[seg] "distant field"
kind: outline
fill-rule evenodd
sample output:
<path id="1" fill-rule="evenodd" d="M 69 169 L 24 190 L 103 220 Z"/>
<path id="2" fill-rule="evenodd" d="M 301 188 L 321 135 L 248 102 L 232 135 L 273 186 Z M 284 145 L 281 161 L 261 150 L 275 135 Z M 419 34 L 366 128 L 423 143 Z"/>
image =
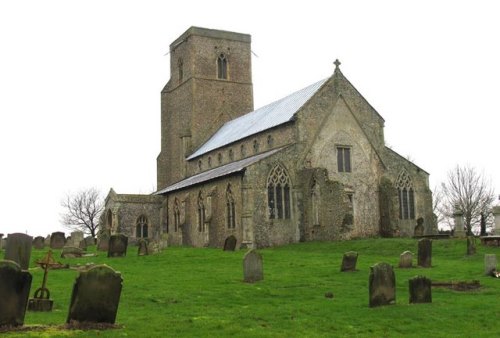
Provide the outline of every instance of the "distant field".
<path id="1" fill-rule="evenodd" d="M 260 250 L 264 263 L 264 280 L 253 284 L 242 283 L 242 259 L 245 251 L 225 252 L 219 249 L 171 247 L 156 255 L 137 257 L 137 247 L 129 247 L 127 257 L 108 259 L 103 252 L 97 257 L 57 260 L 69 264 L 104 263 L 121 272 L 124 280 L 117 321 L 122 328 L 102 331 L 61 330 L 59 325 L 65 324 L 73 283 L 78 273 L 74 270 L 53 270 L 49 272 L 47 285 L 54 301 L 54 310 L 50 313 L 27 312 L 24 326 L 47 325 L 40 330 L 2 334 L 7 337 L 207 337 L 500 337 L 500 279 L 484 276 L 484 253 L 495 253 L 500 261 L 500 248 L 478 246 L 478 254 L 466 257 L 466 240 L 433 240 L 432 268 L 398 269 L 399 255 L 408 249 L 413 252 L 416 266 L 417 241 L 412 239 L 369 239 L 340 242 L 324 242 L 304 243 L 275 248 Z M 395 305 L 373 308 L 368 308 L 368 279 L 370 267 L 379 262 L 391 263 L 395 268 L 397 289 Z M 482 286 L 479 291 L 461 292 L 443 288 L 432 288 L 433 304 L 409 305 L 408 279 L 422 274 L 435 281 L 479 280 Z M 359 252 L 357 272 L 340 273 L 340 267 L 343 253 L 352 250 Z M 32 268 L 33 280 L 31 295 L 41 285 L 43 273 L 39 268 Z M 43 256 L 47 250 L 33 250 L 32 263 Z M 334 298 L 325 298 L 325 292 L 333 292 Z M 59 257 L 61 251 L 55 250 L 54 257 Z"/>

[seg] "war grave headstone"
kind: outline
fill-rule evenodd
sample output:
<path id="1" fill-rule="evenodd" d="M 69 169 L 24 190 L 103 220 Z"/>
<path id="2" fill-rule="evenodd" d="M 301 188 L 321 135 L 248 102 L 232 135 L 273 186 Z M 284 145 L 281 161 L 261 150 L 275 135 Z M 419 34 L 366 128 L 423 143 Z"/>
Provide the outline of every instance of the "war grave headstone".
<path id="1" fill-rule="evenodd" d="M 492 275 L 492 272 L 497 270 L 497 258 L 495 254 L 485 254 L 484 259 L 485 270 L 484 271 L 485 275 Z"/>
<path id="2" fill-rule="evenodd" d="M 224 248 L 223 246 L 223 251 L 235 251 L 237 240 L 235 236 L 233 234 L 225 239 Z"/>
<path id="3" fill-rule="evenodd" d="M 62 249 L 64 246 L 66 242 L 66 240 L 64 232 L 53 232 L 50 237 L 50 248 L 53 249 Z"/>
<path id="4" fill-rule="evenodd" d="M 29 268 L 29 264 L 31 255 L 32 245 L 33 238 L 27 234 L 19 233 L 8 234 L 4 258 L 7 260 L 12 260 L 20 265 L 21 269 L 26 270 Z"/>
<path id="5" fill-rule="evenodd" d="M 28 311 L 52 311 L 53 302 L 50 298 L 50 292 L 46 286 L 47 281 L 48 269 L 53 266 L 57 266 L 60 264 L 54 260 L 52 255 L 52 251 L 50 249 L 46 256 L 42 259 L 35 262 L 44 269 L 44 274 L 42 284 L 42 286 L 35 291 L 33 299 L 29 299 L 28 306 Z"/>
<path id="6" fill-rule="evenodd" d="M 263 279 L 263 263 L 262 256 L 254 249 L 250 249 L 245 255 L 243 259 L 243 273 L 245 282 L 251 283 L 259 281 Z"/>
<path id="7" fill-rule="evenodd" d="M 431 288 L 432 284 L 430 279 L 429 279 L 424 276 L 417 276 L 409 280 L 409 295 L 410 293 L 409 302 L 410 304 L 421 303 L 432 303 L 432 295 Z"/>
<path id="8" fill-rule="evenodd" d="M 404 251 L 400 256 L 399 264 L 399 268 L 412 268 L 413 260 L 413 253 L 412 253 L 409 251 Z"/>
<path id="9" fill-rule="evenodd" d="M 108 257 L 122 257 L 126 255 L 127 248 L 128 244 L 128 237 L 122 234 L 118 234 L 116 235 L 111 235 L 109 239 L 108 250 Z"/>
<path id="10" fill-rule="evenodd" d="M 341 266 L 341 272 L 343 272 L 356 271 L 356 267 L 358 255 L 358 253 L 353 251 L 349 251 L 349 252 L 344 253 Z"/>
<path id="11" fill-rule="evenodd" d="M 24 320 L 32 279 L 32 275 L 27 271 L 23 271 L 20 266 L 16 262 L 8 260 L 0 260 L 0 326 L 19 326 L 24 324 Z"/>
<path id="12" fill-rule="evenodd" d="M 81 322 L 104 323 L 115 324 L 117 312 L 121 293 L 123 280 L 120 273 L 105 265 L 97 265 L 86 271 L 82 271 L 76 279 L 73 288 L 67 320 L 67 324 L 74 321 Z"/>
<path id="13" fill-rule="evenodd" d="M 138 256 L 142 256 L 149 255 L 148 242 L 148 241 L 144 239 L 140 239 L 138 242 Z"/>
<path id="14" fill-rule="evenodd" d="M 476 252 L 476 240 L 474 236 L 467 236 L 467 255 L 474 255 Z"/>
<path id="15" fill-rule="evenodd" d="M 379 263 L 371 267 L 370 266 L 369 285 L 369 307 L 376 307 L 386 305 L 395 304 L 396 297 L 395 290 L 395 275 L 392 266 L 386 263 Z"/>
<path id="16" fill-rule="evenodd" d="M 425 238 L 418 241 L 418 266 L 426 268 L 430 268 L 431 266 L 432 254 L 432 240 L 430 239 Z"/>
<path id="17" fill-rule="evenodd" d="M 45 245 L 45 238 L 42 236 L 38 236 L 33 239 L 33 243 L 32 244 L 35 249 L 44 249 Z"/>

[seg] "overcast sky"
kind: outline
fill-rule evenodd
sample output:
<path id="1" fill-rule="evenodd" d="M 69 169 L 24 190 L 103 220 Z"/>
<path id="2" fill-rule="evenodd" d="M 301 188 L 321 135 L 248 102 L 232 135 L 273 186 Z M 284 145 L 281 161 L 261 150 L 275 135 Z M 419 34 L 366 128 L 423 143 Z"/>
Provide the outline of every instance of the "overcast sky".
<path id="1" fill-rule="evenodd" d="M 445 179 L 447 172 L 457 164 L 470 164 L 492 178 L 496 192 L 500 193 L 500 153 L 497 148 L 499 135 L 500 27 L 500 3 L 496 1 L 266 1 L 90 1 L 37 1 L 7 0 L 0 3 L 0 233 L 27 232 L 31 235 L 45 235 L 58 230 L 69 232 L 60 225 L 61 200 L 66 194 L 96 186 L 105 196 L 112 186 L 117 193 L 150 193 L 156 189 L 156 158 L 160 149 L 160 91 L 169 79 L 169 44 L 191 26 L 197 26 L 252 34 L 254 103 L 257 108 L 331 75 L 334 69 L 333 61 L 339 58 L 342 72 L 384 118 L 386 143 L 430 173 L 431 188 Z"/>

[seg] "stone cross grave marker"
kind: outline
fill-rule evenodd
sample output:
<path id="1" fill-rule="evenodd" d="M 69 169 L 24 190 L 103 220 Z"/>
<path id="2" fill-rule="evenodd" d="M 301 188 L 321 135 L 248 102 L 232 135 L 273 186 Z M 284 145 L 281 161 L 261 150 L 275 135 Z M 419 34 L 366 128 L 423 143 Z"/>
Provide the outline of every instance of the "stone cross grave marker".
<path id="1" fill-rule="evenodd" d="M 395 304 L 396 299 L 395 288 L 395 275 L 392 266 L 386 263 L 379 263 L 371 267 L 370 266 L 369 285 L 369 307 L 376 307 L 386 305 Z"/>
<path id="2" fill-rule="evenodd" d="M 33 243 L 32 244 L 35 249 L 44 249 L 45 245 L 45 238 L 42 236 L 38 236 L 33 239 Z"/>
<path id="3" fill-rule="evenodd" d="M 409 251 L 404 251 L 400 256 L 399 264 L 399 268 L 412 268 L 413 255 L 414 254 Z"/>
<path id="4" fill-rule="evenodd" d="M 142 256 L 149 255 L 149 252 L 148 241 L 144 239 L 140 239 L 138 242 L 138 256 Z"/>
<path id="5" fill-rule="evenodd" d="M 61 249 L 64 247 L 66 240 L 64 232 L 54 232 L 51 234 L 50 241 L 50 248 L 53 249 Z"/>
<path id="6" fill-rule="evenodd" d="M 250 249 L 245 255 L 243 259 L 243 273 L 245 282 L 252 283 L 263 279 L 263 263 L 262 256 L 254 249 Z"/>
<path id="7" fill-rule="evenodd" d="M 128 237 L 122 234 L 117 234 L 115 235 L 111 235 L 109 240 L 108 249 L 108 257 L 122 257 L 126 255 L 127 248 L 128 244 Z"/>
<path id="8" fill-rule="evenodd" d="M 496 271 L 497 267 L 497 258 L 495 254 L 485 254 L 484 259 L 485 270 L 484 271 L 485 275 L 489 275 L 489 277 L 492 273 L 492 271 Z"/>
<path id="9" fill-rule="evenodd" d="M 29 264 L 31 255 L 32 245 L 33 238 L 31 236 L 21 233 L 14 233 L 8 235 L 7 239 L 7 243 L 4 256 L 6 260 L 12 260 L 20 265 L 21 269 L 26 270 L 29 268 Z"/>
<path id="10" fill-rule="evenodd" d="M 410 296 L 409 301 L 410 304 L 421 303 L 432 303 L 431 280 L 423 276 L 417 276 L 409 280 L 409 292 Z"/>
<path id="11" fill-rule="evenodd" d="M 32 279 L 32 275 L 27 271 L 23 271 L 19 265 L 16 262 L 8 260 L 0 260 L 0 327 L 5 326 L 19 326 L 24 324 L 24 320 Z"/>
<path id="12" fill-rule="evenodd" d="M 224 244 L 223 251 L 235 251 L 237 240 L 235 236 L 234 235 L 230 235 L 232 236 L 227 237 Z"/>
<path id="13" fill-rule="evenodd" d="M 36 290 L 32 299 L 29 299 L 28 308 L 29 311 L 52 311 L 53 302 L 50 298 L 50 292 L 46 286 L 47 280 L 48 271 L 51 266 L 60 266 L 54 259 L 52 255 L 52 251 L 50 249 L 46 256 L 35 263 L 40 266 L 44 269 L 44 274 L 42 284 L 42 286 Z"/>
<path id="14" fill-rule="evenodd" d="M 430 268 L 431 266 L 432 252 L 432 240 L 430 239 L 425 238 L 418 241 L 418 266 L 426 268 Z"/>
<path id="15" fill-rule="evenodd" d="M 97 265 L 86 271 L 82 271 L 76 279 L 73 288 L 67 320 L 67 324 L 73 321 L 82 322 L 105 323 L 115 324 L 117 312 L 121 293 L 123 280 L 120 273 L 105 265 Z"/>
<path id="16" fill-rule="evenodd" d="M 358 255 L 358 253 L 353 251 L 349 251 L 349 252 L 344 253 L 342 261 L 341 269 L 341 273 L 342 272 L 356 271 L 356 267 Z"/>

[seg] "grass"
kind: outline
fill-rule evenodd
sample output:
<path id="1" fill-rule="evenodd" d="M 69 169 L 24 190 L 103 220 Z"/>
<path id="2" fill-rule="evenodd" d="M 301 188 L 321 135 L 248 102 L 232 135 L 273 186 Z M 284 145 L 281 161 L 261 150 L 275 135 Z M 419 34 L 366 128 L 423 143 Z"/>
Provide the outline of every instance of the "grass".
<path id="1" fill-rule="evenodd" d="M 121 328 L 101 331 L 64 330 L 60 327 L 66 320 L 72 287 L 78 272 L 70 269 L 49 271 L 47 284 L 54 302 L 54 310 L 49 313 L 26 312 L 25 326 L 46 325 L 39 330 L 5 333 L 6 337 L 221 337 L 229 336 L 244 337 L 487 337 L 500 336 L 500 279 L 484 276 L 484 253 L 499 253 L 499 248 L 478 246 L 478 254 L 466 257 L 466 240 L 434 240 L 433 246 L 432 268 L 398 269 L 399 256 L 405 249 L 417 253 L 417 241 L 412 239 L 368 239 L 341 242 L 321 242 L 303 243 L 260 250 L 264 263 L 264 280 L 253 284 L 242 283 L 242 259 L 245 251 L 225 252 L 219 249 L 172 247 L 157 255 L 137 257 L 137 247 L 130 247 L 126 258 L 107 258 L 104 252 L 97 257 L 57 260 L 69 264 L 104 263 L 121 272 L 124 280 L 117 321 Z M 396 268 L 396 305 L 368 308 L 368 278 L 371 265 L 386 261 Z M 479 291 L 461 292 L 443 288 L 432 288 L 432 304 L 409 305 L 408 280 L 416 275 L 423 275 L 436 281 L 479 280 L 482 286 Z M 343 253 L 352 250 L 359 252 L 357 272 L 340 273 L 340 266 Z M 43 270 L 34 267 L 31 294 L 41 285 Z M 32 262 L 45 254 L 47 250 L 33 250 Z M 326 292 L 333 292 L 334 299 L 324 297 Z M 60 252 L 56 249 L 54 257 L 59 257 Z"/>

